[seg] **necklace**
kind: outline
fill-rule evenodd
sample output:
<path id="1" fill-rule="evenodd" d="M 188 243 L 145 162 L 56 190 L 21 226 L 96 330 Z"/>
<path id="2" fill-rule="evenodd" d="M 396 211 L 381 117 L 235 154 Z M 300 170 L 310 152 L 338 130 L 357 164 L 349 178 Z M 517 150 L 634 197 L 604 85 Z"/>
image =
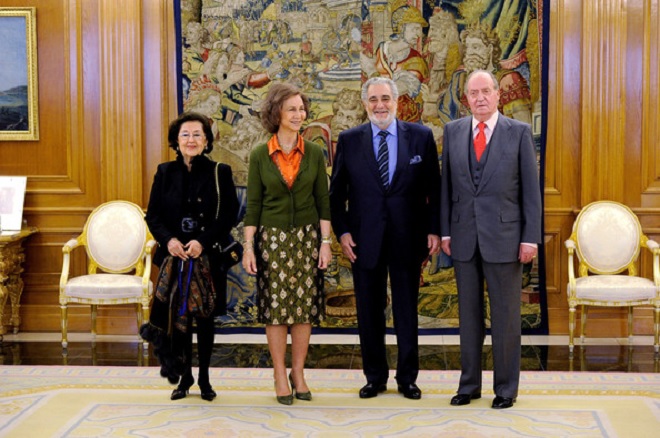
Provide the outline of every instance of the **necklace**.
<path id="1" fill-rule="evenodd" d="M 278 143 L 281 149 L 286 153 L 290 153 L 297 144 L 298 142 L 297 134 L 296 133 L 296 137 L 292 144 L 287 145 L 282 141 L 279 135 L 277 135 L 277 137 Z"/>

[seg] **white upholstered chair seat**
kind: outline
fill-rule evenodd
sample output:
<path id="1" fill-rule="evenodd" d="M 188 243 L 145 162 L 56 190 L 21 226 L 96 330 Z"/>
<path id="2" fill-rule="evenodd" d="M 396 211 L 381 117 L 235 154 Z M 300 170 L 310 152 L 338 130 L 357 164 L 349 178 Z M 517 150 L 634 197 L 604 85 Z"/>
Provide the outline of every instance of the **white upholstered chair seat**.
<path id="1" fill-rule="evenodd" d="M 68 241 L 62 248 L 63 260 L 59 298 L 62 316 L 62 343 L 64 355 L 67 347 L 68 303 L 86 304 L 91 306 L 91 323 L 92 337 L 96 332 L 96 314 L 98 305 L 132 304 L 136 306 L 137 328 L 148 318 L 153 285 L 150 280 L 151 272 L 151 252 L 156 244 L 147 227 L 142 209 L 136 204 L 125 201 L 110 201 L 94 209 L 88 218 L 81 235 Z M 72 254 L 75 249 L 83 247 L 86 251 L 87 259 L 87 272 L 72 274 Z M 143 340 L 143 346 L 148 348 L 148 343 Z"/>
<path id="2" fill-rule="evenodd" d="M 656 297 L 657 288 L 651 280 L 640 277 L 635 277 L 624 275 L 592 275 L 587 277 L 581 277 L 576 279 L 575 295 L 577 299 L 601 301 L 609 301 L 620 304 L 612 304 L 622 306 L 629 302 L 635 302 L 647 300 L 648 304 L 652 304 L 652 300 Z"/>
<path id="3" fill-rule="evenodd" d="M 103 299 L 105 303 L 112 304 L 135 303 L 143 294 L 142 277 L 133 275 L 128 275 L 106 274 L 102 273 L 100 274 L 84 275 L 71 279 L 64 288 L 64 292 L 67 297 L 73 298 L 94 300 L 97 299 Z M 153 287 L 151 281 L 148 286 L 149 290 L 150 295 Z"/>
<path id="4" fill-rule="evenodd" d="M 633 313 L 633 306 L 648 306 L 654 309 L 654 346 L 657 354 L 660 350 L 660 245 L 643 234 L 639 219 L 627 206 L 613 201 L 596 201 L 584 207 L 575 220 L 571 236 L 565 243 L 568 253 L 568 273 L 569 281 L 567 287 L 569 310 L 569 352 L 573 353 L 576 307 L 581 306 L 581 338 L 584 342 L 587 311 L 587 306 L 628 307 L 628 334 L 632 339 Z M 638 259 L 642 248 L 647 249 L 652 255 L 652 279 L 638 275 Z M 575 255 L 578 262 L 578 271 L 576 276 L 575 267 Z"/>

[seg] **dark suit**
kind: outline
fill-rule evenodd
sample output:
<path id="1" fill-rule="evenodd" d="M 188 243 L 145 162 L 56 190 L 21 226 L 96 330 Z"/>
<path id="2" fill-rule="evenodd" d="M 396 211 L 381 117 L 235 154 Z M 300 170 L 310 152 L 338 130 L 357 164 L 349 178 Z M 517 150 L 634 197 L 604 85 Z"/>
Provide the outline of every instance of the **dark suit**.
<path id="1" fill-rule="evenodd" d="M 529 125 L 500 115 L 481 162 L 477 162 L 473 146 L 472 116 L 448 123 L 445 127 L 442 159 L 441 236 L 451 236 L 451 253 L 454 263 L 458 288 L 462 374 L 458 391 L 459 395 L 481 393 L 481 353 L 485 333 L 483 303 L 485 278 L 489 292 L 495 375 L 494 388 L 496 395 L 509 398 L 517 397 L 520 365 L 520 341 L 521 329 L 520 300 L 522 276 L 522 266 L 518 260 L 520 243 L 540 243 L 542 210 L 535 149 Z"/>
<path id="2" fill-rule="evenodd" d="M 378 384 L 387 382 L 389 371 L 385 347 L 385 310 L 387 302 L 387 275 L 389 270 L 392 298 L 392 307 L 398 347 L 397 380 L 399 384 L 415 383 L 418 372 L 418 328 L 417 309 L 421 264 L 428 255 L 427 234 L 439 235 L 439 167 L 436 147 L 431 131 L 422 125 L 397 121 L 397 164 L 388 189 L 384 188 L 379 176 L 373 145 L 373 135 L 370 122 L 343 132 L 339 135 L 330 188 L 332 226 L 337 237 L 350 233 L 356 245 L 354 249 L 357 258 L 352 267 L 358 314 L 358 324 L 364 372 L 368 382 Z"/>

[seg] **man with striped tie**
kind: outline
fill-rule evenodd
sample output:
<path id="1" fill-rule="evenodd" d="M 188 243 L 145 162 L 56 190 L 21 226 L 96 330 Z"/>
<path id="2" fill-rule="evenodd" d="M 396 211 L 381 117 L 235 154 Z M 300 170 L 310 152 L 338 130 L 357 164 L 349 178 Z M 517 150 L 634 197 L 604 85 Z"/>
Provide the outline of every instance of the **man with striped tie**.
<path id="1" fill-rule="evenodd" d="M 341 244 L 343 253 L 351 261 L 357 307 L 359 333 L 364 373 L 368 382 L 359 392 L 360 398 L 371 398 L 386 390 L 389 371 L 385 345 L 388 273 L 391 287 L 392 310 L 398 348 L 396 379 L 399 392 L 409 399 L 421 399 L 421 390 L 415 385 L 419 369 L 418 348 L 418 320 L 417 309 L 422 261 L 440 251 L 440 176 L 438 158 L 432 131 L 424 125 L 396 120 L 398 89 L 390 78 L 370 78 L 362 87 L 362 97 L 370 122 L 342 132 L 339 136 L 334 160 L 330 191 L 332 226 Z"/>

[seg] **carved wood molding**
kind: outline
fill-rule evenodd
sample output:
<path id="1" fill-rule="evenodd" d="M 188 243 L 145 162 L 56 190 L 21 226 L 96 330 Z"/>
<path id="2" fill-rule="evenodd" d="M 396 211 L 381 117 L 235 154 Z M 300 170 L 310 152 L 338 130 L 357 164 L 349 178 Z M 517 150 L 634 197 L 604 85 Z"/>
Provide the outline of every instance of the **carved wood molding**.
<path id="1" fill-rule="evenodd" d="M 102 192 L 105 199 L 122 199 L 139 203 L 142 199 L 143 133 L 142 125 L 143 95 L 142 6 L 140 2 L 132 0 L 101 0 L 98 7 L 99 34 L 100 118 L 100 133 L 102 164 Z"/>
<path id="2" fill-rule="evenodd" d="M 643 193 L 656 196 L 660 195 L 660 153 L 657 146 L 660 142 L 660 124 L 657 117 L 660 113 L 660 2 L 656 0 L 644 0 L 643 5 L 643 18 L 644 36 L 642 54 L 644 68 L 643 73 L 641 103 L 643 116 L 642 121 L 642 164 L 642 175 Z"/>
<path id="3" fill-rule="evenodd" d="M 623 183 L 625 148 L 625 140 L 626 69 L 628 68 L 625 51 L 627 37 L 626 0 L 593 0 L 582 3 L 583 10 L 582 19 L 582 94 L 581 111 L 582 115 L 581 138 L 582 166 L 581 170 L 582 190 L 581 197 L 582 205 L 597 199 L 623 200 Z"/>

